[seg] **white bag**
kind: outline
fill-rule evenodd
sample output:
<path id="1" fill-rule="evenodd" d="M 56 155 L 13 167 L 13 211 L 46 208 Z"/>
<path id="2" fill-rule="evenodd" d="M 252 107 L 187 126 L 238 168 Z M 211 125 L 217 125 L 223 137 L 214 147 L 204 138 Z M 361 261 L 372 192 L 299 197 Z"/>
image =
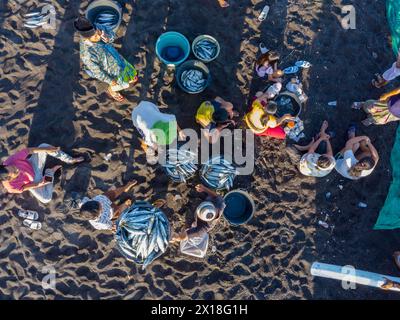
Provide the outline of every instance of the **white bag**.
<path id="1" fill-rule="evenodd" d="M 198 237 L 188 238 L 187 240 L 181 241 L 180 245 L 180 249 L 183 254 L 187 254 L 188 255 L 203 258 L 206 254 L 208 246 L 209 238 L 208 232 L 207 234 L 206 231 L 202 237 Z"/>

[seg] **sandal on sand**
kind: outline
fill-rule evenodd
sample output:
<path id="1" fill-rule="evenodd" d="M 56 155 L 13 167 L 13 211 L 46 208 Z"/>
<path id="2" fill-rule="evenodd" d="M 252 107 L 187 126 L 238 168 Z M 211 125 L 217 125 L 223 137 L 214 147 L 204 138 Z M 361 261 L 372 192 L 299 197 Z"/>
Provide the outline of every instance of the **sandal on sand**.
<path id="1" fill-rule="evenodd" d="M 400 251 L 398 251 L 393 254 L 393 255 L 395 262 L 396 266 L 400 269 Z"/>
<path id="2" fill-rule="evenodd" d="M 225 0 L 218 0 L 218 2 L 220 6 L 220 7 L 224 8 L 229 7 L 229 3 Z"/>
<path id="3" fill-rule="evenodd" d="M 111 92 L 108 88 L 106 92 L 108 96 L 112 99 L 113 99 L 118 102 L 123 102 L 127 99 L 120 94 L 121 93 L 115 92 Z"/>
<path id="4" fill-rule="evenodd" d="M 268 52 L 269 50 L 262 41 L 259 45 L 259 47 L 261 54 L 264 54 Z"/>
<path id="5" fill-rule="evenodd" d="M 27 228 L 28 227 L 33 230 L 38 230 L 42 228 L 42 224 L 39 222 L 28 219 L 26 219 L 23 222 L 23 226 L 24 224 Z"/>
<path id="6" fill-rule="evenodd" d="M 24 219 L 35 220 L 37 220 L 39 216 L 37 212 L 35 211 L 20 209 L 18 212 L 18 216 Z"/>

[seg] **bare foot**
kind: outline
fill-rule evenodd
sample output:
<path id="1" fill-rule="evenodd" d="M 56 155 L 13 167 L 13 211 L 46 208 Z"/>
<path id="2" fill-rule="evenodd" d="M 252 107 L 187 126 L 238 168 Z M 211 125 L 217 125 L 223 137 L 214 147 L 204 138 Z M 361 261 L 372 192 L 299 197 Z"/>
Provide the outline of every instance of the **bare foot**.
<path id="1" fill-rule="evenodd" d="M 107 90 L 107 93 L 109 96 L 110 97 L 116 101 L 121 102 L 125 101 L 125 97 L 123 96 L 118 92 L 113 91 L 110 86 Z"/>
<path id="2" fill-rule="evenodd" d="M 128 184 L 126 188 L 125 187 L 124 192 L 129 192 L 131 188 L 135 186 L 137 183 L 136 179 L 135 181 L 134 179 L 132 182 Z"/>
<path id="3" fill-rule="evenodd" d="M 81 163 L 85 161 L 85 158 L 81 156 L 81 157 L 74 158 L 72 163 L 75 164 Z"/>
<path id="4" fill-rule="evenodd" d="M 229 3 L 225 0 L 218 0 L 219 5 L 223 8 L 228 7 L 229 7 Z"/>

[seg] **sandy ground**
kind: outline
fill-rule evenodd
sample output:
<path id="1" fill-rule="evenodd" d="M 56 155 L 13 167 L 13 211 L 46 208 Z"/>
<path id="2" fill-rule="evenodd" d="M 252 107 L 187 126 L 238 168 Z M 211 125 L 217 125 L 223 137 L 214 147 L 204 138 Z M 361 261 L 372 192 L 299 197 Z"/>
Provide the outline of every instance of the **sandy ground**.
<path id="1" fill-rule="evenodd" d="M 214 0 L 183 1 L 179 0 L 127 1 L 116 47 L 139 69 L 140 83 L 127 96 L 130 102 L 122 105 L 108 99 L 101 84 L 88 80 L 79 67 L 78 38 L 74 33 L 72 22 L 87 7 L 88 1 L 51 1 L 57 12 L 57 30 L 28 30 L 23 27 L 21 15 L 42 2 L 13 0 L 0 3 L 0 104 L 0 155 L 2 159 L 26 145 L 35 146 L 42 142 L 58 145 L 69 152 L 91 156 L 91 162 L 77 167 L 65 167 L 57 183 L 53 201 L 44 207 L 28 194 L 17 196 L 2 193 L 0 197 L 0 299 L 98 299 L 102 298 L 153 299 L 399 299 L 400 295 L 363 287 L 344 291 L 338 281 L 312 278 L 308 270 L 313 261 L 343 265 L 353 265 L 359 269 L 400 276 L 390 256 L 400 245 L 399 231 L 371 231 L 384 202 L 391 178 L 389 157 L 397 124 L 365 129 L 381 154 L 381 161 L 372 176 L 359 182 L 343 181 L 335 172 L 321 181 L 300 176 L 283 143 L 257 140 L 256 169 L 253 175 L 238 178 L 236 186 L 250 191 L 257 205 L 257 213 L 246 226 L 232 227 L 223 221 L 213 233 L 210 245 L 217 248 L 202 260 L 183 256 L 175 246 L 144 271 L 124 259 L 116 249 L 112 234 L 93 231 L 87 222 L 68 211 L 62 210 L 62 204 L 71 197 L 72 192 L 94 195 L 132 179 L 140 181 L 130 198 L 143 200 L 167 199 L 167 213 L 175 231 L 192 221 L 194 208 L 200 201 L 192 190 L 197 181 L 178 185 L 170 182 L 158 166 L 147 166 L 130 119 L 132 108 L 143 99 L 148 99 L 176 114 L 183 127 L 195 127 L 194 114 L 201 101 L 217 94 L 231 101 L 243 113 L 251 95 L 266 85 L 254 75 L 253 63 L 258 54 L 259 41 L 280 52 L 285 59 L 282 66 L 287 66 L 299 59 L 311 60 L 313 67 L 302 74 L 303 83 L 310 99 L 303 113 L 308 138 L 319 127 L 323 119 L 328 119 L 336 132 L 335 149 L 341 148 L 349 122 L 362 120 L 363 115 L 349 109 L 351 101 L 376 97 L 382 92 L 370 88 L 371 76 L 389 66 L 393 58 L 387 39 L 384 1 L 359 0 L 354 2 L 358 14 L 356 30 L 343 30 L 340 25 L 341 0 L 308 1 L 304 0 L 270 0 L 271 11 L 266 21 L 261 24 L 256 19 L 264 4 L 261 0 L 231 0 L 231 8 L 221 10 Z M 158 36 L 167 29 L 182 32 L 192 41 L 198 34 L 211 34 L 219 40 L 222 47 L 220 58 L 209 65 L 214 79 L 212 86 L 202 95 L 188 96 L 164 81 L 165 68 L 156 57 L 154 45 Z M 44 227 L 35 233 L 23 226 L 15 213 L 19 207 L 37 210 Z M 56 273 L 56 288 L 45 291 L 41 285 L 45 266 L 54 266 Z M 326 230 L 318 226 L 317 221 L 326 217 L 333 229 Z M 330 109 L 326 102 L 339 100 L 338 108 Z M 359 201 L 368 202 L 368 209 L 356 208 Z M 114 154 L 109 164 L 102 159 L 108 152 Z M 325 192 L 333 193 L 330 201 L 325 200 Z"/>

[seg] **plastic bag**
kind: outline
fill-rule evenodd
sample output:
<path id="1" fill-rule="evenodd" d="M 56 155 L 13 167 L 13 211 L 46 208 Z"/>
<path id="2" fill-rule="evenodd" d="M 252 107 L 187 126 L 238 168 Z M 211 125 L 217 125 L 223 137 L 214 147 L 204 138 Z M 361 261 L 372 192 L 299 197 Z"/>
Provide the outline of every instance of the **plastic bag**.
<path id="1" fill-rule="evenodd" d="M 206 254 L 208 247 L 209 237 L 208 233 L 205 232 L 202 237 L 197 237 L 189 238 L 185 240 L 180 243 L 180 249 L 183 254 L 185 254 L 196 257 L 203 258 Z"/>

